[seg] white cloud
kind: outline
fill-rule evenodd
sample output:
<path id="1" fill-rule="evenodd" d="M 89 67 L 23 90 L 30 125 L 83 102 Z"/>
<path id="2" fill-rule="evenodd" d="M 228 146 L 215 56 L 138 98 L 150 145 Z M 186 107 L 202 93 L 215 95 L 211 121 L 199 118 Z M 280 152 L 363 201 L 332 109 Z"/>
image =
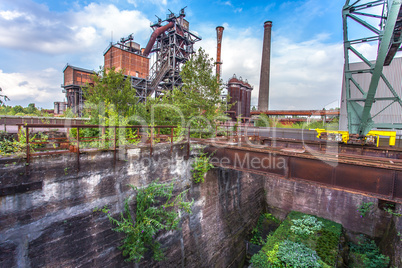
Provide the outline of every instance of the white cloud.
<path id="1" fill-rule="evenodd" d="M 29 103 L 35 103 L 45 105 L 47 106 L 44 108 L 53 108 L 48 106 L 55 101 L 60 101 L 64 99 L 64 95 L 61 91 L 60 84 L 62 74 L 57 70 L 51 68 L 47 69 L 25 73 L 6 73 L 0 70 L 0 86 L 3 90 L 3 93 L 10 98 L 10 101 L 5 104 L 10 105 L 15 105 L 19 104 L 25 106 Z"/>
<path id="2" fill-rule="evenodd" d="M 270 79 L 270 109 L 321 109 L 326 105 L 340 98 L 342 81 L 343 61 L 343 43 L 328 44 L 325 41 L 326 35 L 320 35 L 306 42 L 297 43 L 277 35 L 274 31 L 272 41 Z M 251 32 L 247 30 L 232 29 L 227 24 L 229 30 L 223 32 L 222 55 L 222 80 L 227 81 L 234 73 L 246 80 L 254 87 L 252 97 L 252 106 L 257 104 L 260 75 L 262 47 L 262 37 L 253 36 Z M 216 58 L 216 38 L 204 39 L 201 45 L 211 57 Z"/>
<path id="3" fill-rule="evenodd" d="M 76 12 L 72 11 L 57 14 L 46 9 L 40 10 L 40 12 L 21 9 L 22 10 L 0 10 L 0 43 L 0 47 L 4 47 L 39 52 L 48 54 L 73 53 L 80 53 L 87 51 L 95 46 L 100 46 L 105 47 L 110 38 L 112 32 L 115 37 L 119 38 L 127 35 L 131 33 L 143 35 L 148 35 L 150 22 L 141 12 L 134 10 L 119 10 L 115 5 L 109 4 L 110 5 L 91 3 Z"/>
<path id="4" fill-rule="evenodd" d="M 167 0 L 127 0 L 128 3 L 132 4 L 136 7 L 138 7 L 139 3 L 152 4 L 159 6 L 166 6 L 167 4 Z"/>
<path id="5" fill-rule="evenodd" d="M 0 11 L 0 17 L 1 17 L 6 20 L 12 20 L 22 16 L 24 14 L 16 11 Z"/>

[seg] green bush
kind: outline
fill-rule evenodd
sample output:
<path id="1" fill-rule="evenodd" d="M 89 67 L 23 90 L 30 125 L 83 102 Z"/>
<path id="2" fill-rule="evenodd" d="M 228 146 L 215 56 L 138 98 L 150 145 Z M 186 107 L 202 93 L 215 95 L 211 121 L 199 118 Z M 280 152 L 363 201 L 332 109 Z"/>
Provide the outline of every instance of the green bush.
<path id="1" fill-rule="evenodd" d="M 284 267 L 305 268 L 319 268 L 323 266 L 319 262 L 320 258 L 315 251 L 305 246 L 304 244 L 290 241 L 291 240 L 286 240 L 280 244 L 279 249 L 277 255 L 280 260 L 287 265 Z"/>
<path id="2" fill-rule="evenodd" d="M 292 220 L 293 224 L 290 229 L 290 230 L 296 234 L 301 236 L 306 237 L 313 234 L 318 231 L 323 227 L 323 223 L 322 222 L 317 220 L 317 218 L 313 216 L 305 215 L 302 219 L 298 219 Z"/>
<path id="3" fill-rule="evenodd" d="M 362 235 L 359 238 L 358 245 L 350 243 L 350 247 L 351 255 L 355 255 L 356 257 L 350 267 L 361 268 L 379 268 L 388 267 L 390 260 L 388 256 L 381 254 L 377 246 L 374 241 L 367 238 Z"/>
<path id="4" fill-rule="evenodd" d="M 369 212 L 372 208 L 373 206 L 373 202 L 364 202 L 358 207 L 357 212 L 359 212 L 360 216 L 361 217 L 365 217 L 368 211 Z"/>
<path id="5" fill-rule="evenodd" d="M 191 213 L 191 207 L 194 202 L 184 202 L 186 191 L 182 192 L 173 199 L 173 183 L 169 185 L 159 184 L 155 181 L 145 188 L 139 188 L 129 185 L 137 192 L 136 199 L 136 208 L 135 217 L 132 216 L 130 205 L 130 199 L 126 199 L 124 209 L 124 213 L 121 213 L 119 220 L 111 216 L 108 208 L 104 207 L 101 211 L 105 213 L 111 223 L 115 225 L 114 231 L 124 233 L 125 237 L 122 245 L 118 248 L 121 249 L 126 261 L 130 261 L 139 262 L 144 256 L 146 252 L 151 251 L 155 260 L 159 261 L 163 259 L 164 255 L 160 243 L 155 240 L 157 233 L 162 230 L 169 231 L 178 229 L 178 225 L 181 219 L 180 212 Z M 97 208 L 95 211 L 99 211 Z"/>
<path id="6" fill-rule="evenodd" d="M 204 175 L 211 169 L 215 167 L 213 165 L 209 163 L 210 159 L 210 158 L 206 153 L 202 153 L 196 158 L 192 164 L 193 169 L 192 170 L 193 179 L 195 183 L 204 182 Z"/>
<path id="7" fill-rule="evenodd" d="M 26 155 L 27 144 L 26 141 L 26 130 L 22 128 L 18 134 L 18 139 L 10 139 L 3 137 L 0 141 L 0 155 L 4 156 L 15 155 L 21 157 Z M 34 153 L 35 149 L 45 146 L 42 144 L 32 144 L 32 142 L 47 142 L 48 136 L 40 132 L 35 134 L 29 134 L 29 145 L 30 153 Z"/>
<path id="8" fill-rule="evenodd" d="M 253 268 L 262 268 L 273 267 L 269 261 L 267 256 L 263 251 L 259 251 L 258 253 L 253 255 L 251 258 L 250 263 L 251 263 Z"/>
<path id="9" fill-rule="evenodd" d="M 339 224 L 326 219 L 307 215 L 300 212 L 292 211 L 276 230 L 273 235 L 269 236 L 262 250 L 267 253 L 272 251 L 275 246 L 286 240 L 289 240 L 295 242 L 302 243 L 309 248 L 316 251 L 321 260 L 320 262 L 324 268 L 327 265 L 334 266 L 338 253 L 338 245 L 341 233 L 342 233 L 342 226 Z M 318 226 L 322 226 L 320 230 L 316 230 L 314 235 L 300 235 L 291 230 L 293 225 L 298 228 L 293 227 L 294 230 L 299 229 L 302 223 L 311 226 L 305 222 L 308 218 L 307 223 L 313 223 L 314 229 L 318 229 Z M 308 231 L 313 228 L 308 227 Z"/>

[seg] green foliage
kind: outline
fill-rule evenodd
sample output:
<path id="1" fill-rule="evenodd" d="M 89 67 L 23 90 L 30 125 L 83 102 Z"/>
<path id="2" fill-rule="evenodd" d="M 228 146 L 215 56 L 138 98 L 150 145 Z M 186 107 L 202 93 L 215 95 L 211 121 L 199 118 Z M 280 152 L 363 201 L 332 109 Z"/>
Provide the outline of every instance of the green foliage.
<path id="1" fill-rule="evenodd" d="M 260 114 L 254 124 L 257 127 L 282 127 L 284 126 L 275 119 L 277 118 L 269 118 L 268 115 L 264 114 Z"/>
<path id="2" fill-rule="evenodd" d="M 262 236 L 262 225 L 264 221 L 264 219 L 266 219 L 271 222 L 279 224 L 280 222 L 278 219 L 271 214 L 269 213 L 263 213 L 265 214 L 261 214 L 259 218 L 255 227 L 252 231 L 252 237 L 250 241 L 252 243 L 256 245 L 262 245 L 264 244 L 264 240 Z"/>
<path id="3" fill-rule="evenodd" d="M 25 156 L 27 147 L 26 138 L 26 131 L 23 127 L 18 135 L 18 139 L 11 140 L 4 137 L 0 139 L 0 156 L 16 155 L 20 157 Z M 30 144 L 29 143 L 30 153 L 34 153 L 37 148 L 44 147 L 40 144 L 33 144 L 30 142 L 47 142 L 48 136 L 41 133 L 37 133 L 35 134 L 30 134 L 29 140 Z"/>
<path id="4" fill-rule="evenodd" d="M 303 244 L 295 242 L 289 240 L 285 240 L 280 244 L 279 249 L 277 253 L 278 258 L 287 266 L 284 267 L 305 268 L 319 268 L 323 266 L 319 262 L 320 258 L 315 251 L 309 248 Z"/>
<path id="5" fill-rule="evenodd" d="M 355 255 L 355 257 L 350 267 L 361 268 L 379 268 L 388 267 L 390 261 L 389 257 L 382 254 L 380 252 L 374 241 L 367 238 L 362 235 L 359 238 L 358 245 L 350 243 L 350 250 L 352 255 Z"/>
<path id="6" fill-rule="evenodd" d="M 185 127 L 190 126 L 192 130 L 192 136 L 197 137 L 210 137 L 214 134 L 215 128 L 215 121 L 220 119 L 223 121 L 228 120 L 223 111 L 224 104 L 220 97 L 220 85 L 217 81 L 213 71 L 214 67 L 213 61 L 204 50 L 200 48 L 197 53 L 193 54 L 189 61 L 186 62 L 180 74 L 183 82 L 181 89 L 176 88 L 167 92 L 160 99 L 148 99 L 144 111 L 150 111 L 154 118 L 149 118 L 149 113 L 140 116 L 155 125 L 172 125 Z"/>
<path id="7" fill-rule="evenodd" d="M 79 116 L 73 112 L 72 108 L 68 107 L 70 108 L 66 108 L 66 109 L 60 117 L 71 118 L 75 118 Z"/>
<path id="8" fill-rule="evenodd" d="M 102 133 L 100 128 L 81 128 L 79 133 L 80 138 L 85 137 L 83 142 L 80 142 L 80 147 L 85 148 L 95 148 L 106 149 L 114 147 L 115 128 L 105 128 L 104 133 Z M 121 116 L 112 104 L 106 103 L 106 106 L 104 108 L 104 112 L 102 115 L 98 115 L 99 123 L 102 126 L 128 126 L 129 124 L 127 117 Z M 120 147 L 127 145 L 136 145 L 140 142 L 140 138 L 138 134 L 139 129 L 127 128 L 116 128 L 117 141 L 116 145 Z M 70 131 L 70 136 L 72 139 L 76 139 L 77 133 L 77 129 L 73 127 Z M 96 139 L 92 141 L 89 141 L 92 136 Z M 91 125 L 91 122 L 87 123 Z"/>
<path id="9" fill-rule="evenodd" d="M 394 212 L 391 208 L 384 208 L 384 212 L 385 211 L 391 215 L 393 216 L 400 217 L 402 216 L 402 214 Z"/>
<path id="10" fill-rule="evenodd" d="M 342 226 L 339 224 L 326 219 L 307 215 L 296 211 L 292 211 L 271 236 L 267 237 L 267 240 L 262 250 L 267 253 L 272 251 L 276 245 L 278 245 L 286 240 L 304 244 L 307 247 L 317 252 L 317 254 L 321 259 L 321 263 L 324 267 L 328 265 L 334 266 L 338 253 L 338 247 L 340 236 L 342 232 Z M 298 223 L 305 223 L 308 218 L 307 223 L 313 222 L 314 229 L 318 229 L 321 225 L 321 229 L 315 231 L 314 235 L 300 235 L 292 231 L 292 226 L 295 226 L 294 222 L 296 222 L 298 229 L 302 225 Z M 311 230 L 309 223 L 307 229 Z M 310 219 L 311 217 L 315 219 Z"/>
<path id="11" fill-rule="evenodd" d="M 386 203 L 383 209 L 384 211 L 393 216 L 400 217 L 402 216 L 402 214 L 394 212 L 395 208 L 395 203 Z"/>
<path id="12" fill-rule="evenodd" d="M 279 118 L 275 117 L 269 117 L 265 114 L 260 114 L 255 122 L 255 126 L 260 127 L 273 127 L 282 128 L 303 129 L 314 129 L 318 128 L 330 130 L 338 130 L 339 128 L 339 117 L 333 119 L 330 123 L 326 123 L 322 121 L 314 121 L 309 123 L 305 122 L 301 122 L 295 123 L 291 125 L 285 125 L 279 122 Z"/>
<path id="13" fill-rule="evenodd" d="M 51 117 L 52 115 L 43 112 L 34 106 L 33 102 L 26 107 L 25 108 L 20 105 L 12 106 L 10 106 L 0 105 L 0 115 L 23 116 L 40 116 Z"/>
<path id="14" fill-rule="evenodd" d="M 0 94 L 0 105 L 3 105 L 5 102 L 10 100 L 6 95 Z M 2 92 L 2 88 L 0 88 L 0 92 Z"/>
<path id="15" fill-rule="evenodd" d="M 301 219 L 296 219 L 292 220 L 293 224 L 290 229 L 292 232 L 303 237 L 308 237 L 308 236 L 313 234 L 320 230 L 323 226 L 322 222 L 317 220 L 317 218 L 313 216 L 306 215 Z"/>
<path id="16" fill-rule="evenodd" d="M 191 213 L 191 207 L 193 203 L 184 201 L 187 191 L 182 192 L 173 199 L 173 183 L 169 185 L 160 184 L 155 182 L 144 188 L 138 188 L 130 185 L 137 193 L 135 202 L 136 208 L 134 218 L 131 212 L 130 205 L 130 199 L 125 200 L 124 212 L 120 216 L 120 220 L 112 217 L 107 207 L 100 210 L 105 213 L 112 224 L 116 226 L 113 230 L 124 234 L 123 244 L 119 247 L 122 251 L 124 257 L 127 262 L 140 262 L 146 252 L 151 251 L 153 255 L 152 258 L 158 261 L 162 260 L 164 256 L 160 243 L 155 240 L 155 236 L 162 230 L 168 231 L 177 230 L 180 220 L 180 212 Z"/>
<path id="17" fill-rule="evenodd" d="M 364 202 L 358 207 L 357 212 L 359 212 L 360 216 L 361 218 L 362 216 L 362 218 L 366 216 L 367 212 L 368 212 L 372 209 L 373 205 L 373 202 Z"/>
<path id="18" fill-rule="evenodd" d="M 282 263 L 282 261 L 278 258 L 279 244 L 275 244 L 272 250 L 268 251 L 266 254 L 267 257 L 269 262 L 270 267 L 269 265 L 268 267 L 276 268 L 280 268 L 285 267 Z M 259 251 L 262 252 L 264 251 Z"/>
<path id="19" fill-rule="evenodd" d="M 124 75 L 120 72 L 111 69 L 107 72 L 102 69 L 94 79 L 94 85 L 85 87 L 84 94 L 86 101 L 86 109 L 83 115 L 91 118 L 91 124 L 102 124 L 102 116 L 106 116 L 106 110 L 108 105 L 113 105 L 119 116 L 126 118 L 129 125 L 170 125 L 179 126 L 183 128 L 191 127 L 193 137 L 210 137 L 214 134 L 216 121 L 226 121 L 227 119 L 223 112 L 224 103 L 220 97 L 221 85 L 218 83 L 214 74 L 214 67 L 213 60 L 206 54 L 204 50 L 199 49 L 197 53 L 193 54 L 189 61 L 184 65 L 180 74 L 183 82 L 182 87 L 167 91 L 157 98 L 149 96 L 144 102 L 139 103 L 134 89 L 132 89 L 128 80 L 124 80 Z M 170 134 L 168 130 L 162 130 L 161 134 Z"/>
<path id="20" fill-rule="evenodd" d="M 204 175 L 211 169 L 215 167 L 213 165 L 209 163 L 210 159 L 210 158 L 206 153 L 202 153 L 196 158 L 192 164 L 192 173 L 193 179 L 195 183 L 204 182 Z"/>
<path id="21" fill-rule="evenodd" d="M 319 257 L 320 256 L 322 260 L 322 261 L 326 263 L 327 264 L 335 264 L 338 251 L 338 247 L 340 234 L 329 231 L 325 229 L 321 231 L 321 235 L 318 237 L 316 250 Z"/>
<path id="22" fill-rule="evenodd" d="M 132 87 L 129 79 L 126 80 L 122 70 L 116 71 L 114 67 L 107 69 L 101 69 L 97 74 L 93 76 L 93 85 L 88 85 L 83 88 L 83 92 L 85 100 L 85 107 L 90 110 L 91 118 L 96 118 L 98 114 L 102 114 L 104 105 L 112 104 L 120 115 L 128 117 L 133 110 L 134 105 L 138 102 L 138 97 L 136 97 L 136 90 Z"/>
<path id="23" fill-rule="evenodd" d="M 250 263 L 251 263 L 253 268 L 264 268 L 273 267 L 269 261 L 266 254 L 262 251 L 261 251 L 256 254 L 254 254 L 251 258 Z"/>

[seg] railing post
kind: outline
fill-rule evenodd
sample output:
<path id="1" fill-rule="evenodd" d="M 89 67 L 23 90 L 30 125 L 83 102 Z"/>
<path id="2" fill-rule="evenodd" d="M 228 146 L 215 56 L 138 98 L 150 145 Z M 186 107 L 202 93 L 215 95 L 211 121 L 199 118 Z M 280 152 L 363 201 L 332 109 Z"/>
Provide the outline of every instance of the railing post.
<path id="1" fill-rule="evenodd" d="M 18 128 L 18 135 L 17 136 L 19 142 L 20 140 L 20 139 L 21 127 L 22 127 L 19 123 Z"/>
<path id="2" fill-rule="evenodd" d="M 31 163 L 30 162 L 30 153 L 29 138 L 29 128 L 28 126 L 24 127 L 26 128 L 26 152 L 27 164 Z M 20 131 L 19 134 L 20 136 Z M 19 127 L 20 129 L 20 126 Z"/>
<path id="3" fill-rule="evenodd" d="M 116 163 L 116 150 L 117 146 L 116 148 L 117 140 L 117 128 L 118 127 L 114 126 L 114 163 Z"/>
<path id="4" fill-rule="evenodd" d="M 79 144 L 79 132 L 80 129 L 77 125 L 77 132 L 76 136 L 77 142 L 77 149 L 76 147 L 77 153 L 76 151 L 77 155 L 77 171 L 79 171 L 80 167 L 80 157 L 79 153 L 80 155 Z"/>
<path id="5" fill-rule="evenodd" d="M 172 127 L 171 129 L 171 148 L 170 152 L 172 155 L 173 147 L 173 140 L 174 132 Z"/>
<path id="6" fill-rule="evenodd" d="M 154 155 L 153 154 L 153 136 L 154 126 L 151 126 L 150 145 L 150 156 Z"/>
<path id="7" fill-rule="evenodd" d="M 191 131 L 190 127 L 191 129 L 190 125 L 188 128 L 188 132 L 187 136 L 188 134 L 187 141 L 187 159 L 189 159 L 190 153 L 190 135 Z"/>

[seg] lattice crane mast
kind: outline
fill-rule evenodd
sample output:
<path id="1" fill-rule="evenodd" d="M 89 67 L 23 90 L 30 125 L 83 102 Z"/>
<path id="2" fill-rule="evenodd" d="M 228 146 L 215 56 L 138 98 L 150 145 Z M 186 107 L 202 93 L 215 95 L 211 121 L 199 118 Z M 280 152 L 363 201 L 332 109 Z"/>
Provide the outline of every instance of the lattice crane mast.
<path id="1" fill-rule="evenodd" d="M 402 44 L 402 19 L 401 0 L 353 1 L 347 0 L 342 10 L 344 47 L 344 82 L 348 123 L 348 132 L 342 131 L 333 131 L 317 130 L 319 137 L 324 139 L 342 141 L 347 143 L 368 144 L 378 145 L 379 136 L 390 136 L 390 145 L 395 145 L 395 131 L 380 131 L 371 129 L 402 129 L 402 123 L 384 122 L 375 123 L 374 118 L 393 105 L 402 105 L 402 100 L 383 72 L 384 67 L 389 65 Z M 362 50 L 362 43 L 371 43 L 375 42 L 378 44 L 377 57 L 375 61 L 370 61 Z M 364 64 L 364 68 L 352 69 L 349 61 L 352 55 Z M 390 92 L 380 94 L 376 94 L 380 82 L 385 84 Z M 370 76 L 369 83 L 359 83 L 358 76 L 366 76 Z M 372 108 L 375 103 L 382 105 L 380 111 L 373 115 Z"/>

